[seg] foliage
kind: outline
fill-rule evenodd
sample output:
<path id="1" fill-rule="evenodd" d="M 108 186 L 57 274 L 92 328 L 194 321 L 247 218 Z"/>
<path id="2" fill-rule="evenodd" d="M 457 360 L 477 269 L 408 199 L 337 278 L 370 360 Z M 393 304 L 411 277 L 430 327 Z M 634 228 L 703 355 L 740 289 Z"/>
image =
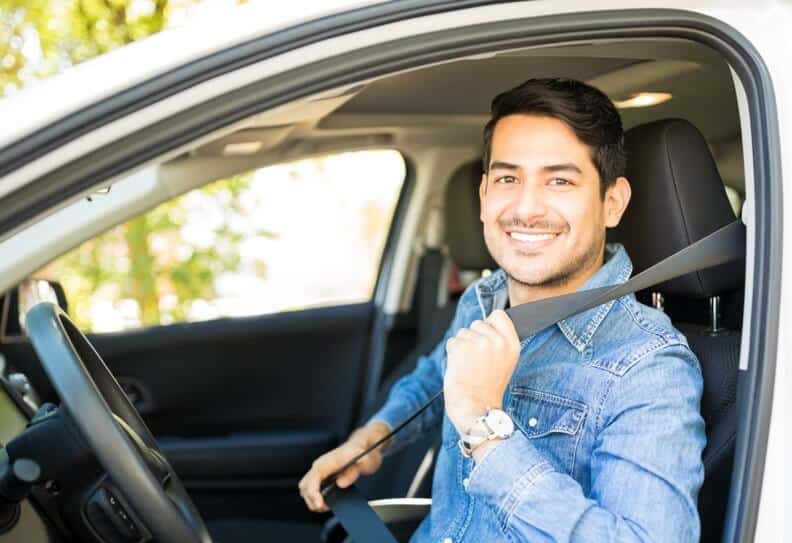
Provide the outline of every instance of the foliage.
<path id="1" fill-rule="evenodd" d="M 184 216 L 182 199 L 177 199 L 89 241 L 38 273 L 62 282 L 69 296 L 73 314 L 81 327 L 90 328 L 92 297 L 100 289 L 118 289 L 113 298 L 135 302 L 125 312 L 142 324 L 156 324 L 164 320 L 184 320 L 191 300 L 211 298 L 214 294 L 213 279 L 219 270 L 233 270 L 239 259 L 229 251 L 223 252 L 217 247 L 233 247 L 234 235 L 223 224 L 215 234 L 226 243 L 202 249 L 190 248 L 188 257 L 174 264 L 166 251 L 153 251 L 152 241 L 158 239 L 178 244 L 180 223 L 175 218 Z M 158 32 L 166 26 L 170 8 L 167 0 L 0 0 L 0 96 L 115 48 Z M 209 192 L 225 189 L 236 195 L 249 183 L 249 176 L 238 176 L 202 190 Z M 169 301 L 164 315 L 161 306 L 163 297 Z"/>
<path id="2" fill-rule="evenodd" d="M 168 12 L 167 0 L 0 0 L 0 94 L 20 87 L 115 48 L 150 35 L 163 29 L 166 23 Z"/>
<path id="3" fill-rule="evenodd" d="M 398 152 L 363 152 L 344 154 L 273 167 L 221 180 L 187 193 L 86 242 L 33 275 L 61 282 L 66 293 L 72 317 L 82 329 L 109 331 L 152 325 L 305 307 L 367 298 L 373 287 L 387 229 L 404 176 L 404 164 Z M 10 93 L 102 53 L 160 31 L 204 0 L 0 0 L 0 95 Z M 282 205 L 284 201 L 300 202 L 297 214 Z M 371 183 L 371 172 L 378 172 L 377 183 Z"/>
<path id="4" fill-rule="evenodd" d="M 195 211 L 189 212 L 191 194 L 171 200 L 144 214 L 84 243 L 39 271 L 36 276 L 60 281 L 68 295 L 71 315 L 82 329 L 93 329 L 92 323 L 100 317 L 94 314 L 96 300 L 100 298 L 120 301 L 126 322 L 116 327 L 148 325 L 189 320 L 192 304 L 197 300 L 210 300 L 216 298 L 215 279 L 219 274 L 238 269 L 240 261 L 235 248 L 241 236 L 231 224 L 235 209 L 250 183 L 251 174 L 244 174 L 213 183 L 197 191 L 211 197 L 211 202 L 218 207 L 213 214 L 223 218 L 211 230 L 212 242 L 204 247 L 185 239 L 184 233 L 188 215 L 196 216 Z M 216 197 L 222 191 L 224 198 Z"/>

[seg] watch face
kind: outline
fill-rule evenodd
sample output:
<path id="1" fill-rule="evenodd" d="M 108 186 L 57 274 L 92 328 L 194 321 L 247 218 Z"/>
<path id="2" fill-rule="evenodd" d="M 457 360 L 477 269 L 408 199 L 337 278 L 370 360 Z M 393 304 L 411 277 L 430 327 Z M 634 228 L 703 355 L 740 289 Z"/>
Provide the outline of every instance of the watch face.
<path id="1" fill-rule="evenodd" d="M 510 416 L 500 409 L 491 409 L 487 414 L 486 419 L 486 423 L 495 434 L 504 439 L 510 437 L 514 431 L 514 424 Z"/>

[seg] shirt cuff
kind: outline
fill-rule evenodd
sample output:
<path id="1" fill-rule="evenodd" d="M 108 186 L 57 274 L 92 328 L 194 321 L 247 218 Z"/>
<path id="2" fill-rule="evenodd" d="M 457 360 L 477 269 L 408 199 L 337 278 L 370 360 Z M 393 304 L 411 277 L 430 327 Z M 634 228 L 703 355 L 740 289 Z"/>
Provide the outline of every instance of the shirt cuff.
<path id="1" fill-rule="evenodd" d="M 393 430 L 394 426 L 390 421 L 383 418 L 379 416 L 375 415 L 367 421 L 366 425 L 374 423 L 379 423 L 384 425 L 388 428 L 389 432 Z"/>
<path id="2" fill-rule="evenodd" d="M 530 441 L 521 431 L 517 430 L 510 438 L 502 441 L 487 454 L 474 467 L 469 478 L 467 493 L 496 507 L 499 513 L 499 519 L 504 526 L 519 503 L 523 494 L 531 488 L 538 478 L 551 471 L 553 467 L 538 451 Z"/>
<path id="3" fill-rule="evenodd" d="M 388 405 L 392 403 L 396 404 L 398 402 L 388 402 L 365 423 L 369 424 L 376 422 L 386 425 L 390 432 L 409 416 L 410 413 L 403 414 L 404 409 L 400 409 L 399 405 Z M 392 437 L 390 443 L 383 450 L 383 455 L 387 456 L 400 448 L 396 445 L 404 440 L 407 428 Z"/>
<path id="4" fill-rule="evenodd" d="M 384 424 L 391 429 L 395 428 L 402 419 L 401 414 L 399 409 L 392 409 L 387 405 L 377 412 L 368 420 L 366 424 L 377 422 Z"/>

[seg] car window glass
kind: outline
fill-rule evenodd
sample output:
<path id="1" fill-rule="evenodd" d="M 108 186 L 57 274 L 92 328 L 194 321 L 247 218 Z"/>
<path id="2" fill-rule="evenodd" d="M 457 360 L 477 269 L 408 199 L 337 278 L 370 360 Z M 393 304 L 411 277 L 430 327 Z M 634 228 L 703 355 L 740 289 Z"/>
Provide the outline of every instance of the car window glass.
<path id="1" fill-rule="evenodd" d="M 84 331 L 113 332 L 146 326 L 246 316 L 365 301 L 371 297 L 389 227 L 405 177 L 405 164 L 401 154 L 390 149 L 341 153 L 263 168 L 214 182 L 173 199 L 86 242 L 43 268 L 33 276 L 61 283 L 73 318 Z"/>

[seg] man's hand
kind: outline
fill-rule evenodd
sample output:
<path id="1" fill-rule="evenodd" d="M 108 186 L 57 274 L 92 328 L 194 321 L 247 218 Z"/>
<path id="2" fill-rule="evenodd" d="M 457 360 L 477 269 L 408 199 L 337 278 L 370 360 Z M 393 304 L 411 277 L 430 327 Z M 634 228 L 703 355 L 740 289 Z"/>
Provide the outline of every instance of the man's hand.
<path id="1" fill-rule="evenodd" d="M 447 353 L 447 367 L 444 379 L 444 392 L 446 412 L 459 433 L 467 431 L 477 418 L 485 414 L 487 408 L 501 408 L 504 394 L 519 358 L 520 345 L 517 333 L 511 320 L 503 310 L 496 310 L 484 321 L 476 320 L 467 328 L 462 329 L 446 343 Z"/>
<path id="2" fill-rule="evenodd" d="M 328 508 L 320 491 L 320 486 L 325 479 L 337 471 L 344 465 L 377 441 L 387 435 L 390 430 L 385 424 L 375 422 L 360 428 L 351 434 L 348 440 L 338 447 L 324 454 L 314 461 L 311 468 L 304 476 L 298 484 L 300 494 L 306 503 L 309 509 L 315 512 L 326 512 Z M 378 470 L 382 463 L 382 446 L 363 457 L 355 464 L 347 469 L 338 476 L 336 483 L 339 487 L 344 488 L 350 486 L 362 475 L 368 475 Z"/>

